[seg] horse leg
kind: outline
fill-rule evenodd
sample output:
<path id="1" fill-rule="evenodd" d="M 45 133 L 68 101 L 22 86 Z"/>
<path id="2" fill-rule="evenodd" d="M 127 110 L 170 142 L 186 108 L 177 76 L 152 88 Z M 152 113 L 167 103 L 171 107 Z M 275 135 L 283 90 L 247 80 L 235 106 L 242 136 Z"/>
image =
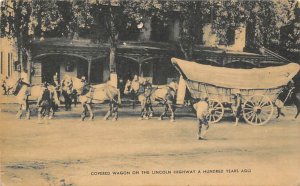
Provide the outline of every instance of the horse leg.
<path id="1" fill-rule="evenodd" d="M 31 112 L 29 103 L 27 102 L 29 101 L 25 101 L 25 106 L 26 104 L 25 108 L 26 112 L 26 119 L 28 119 L 29 120 L 31 116 Z"/>
<path id="2" fill-rule="evenodd" d="M 86 103 L 82 103 L 82 108 L 81 119 L 83 122 L 86 116 L 87 107 L 86 109 Z"/>
<path id="3" fill-rule="evenodd" d="M 150 112 L 149 117 L 153 117 L 153 108 L 151 103 L 149 106 Z"/>
<path id="4" fill-rule="evenodd" d="M 198 131 L 197 136 L 198 134 L 198 140 L 201 140 L 202 139 L 201 135 L 202 125 L 202 121 L 198 118 L 197 117 L 198 123 Z"/>
<path id="5" fill-rule="evenodd" d="M 275 107 L 277 108 L 277 114 L 276 118 L 279 118 L 280 117 L 281 109 L 279 107 Z"/>
<path id="6" fill-rule="evenodd" d="M 293 101 L 296 107 L 297 111 L 296 115 L 295 116 L 295 120 L 297 118 L 300 112 L 300 102 L 299 95 L 298 94 L 300 94 L 300 93 L 299 93 L 295 94 L 293 96 Z"/>
<path id="7" fill-rule="evenodd" d="M 145 101 L 141 101 L 141 107 L 140 118 L 139 116 L 138 120 L 142 120 L 145 114 L 146 105 Z"/>
<path id="8" fill-rule="evenodd" d="M 54 116 L 55 112 L 55 103 L 52 103 L 49 110 L 49 117 L 50 121 Z"/>
<path id="9" fill-rule="evenodd" d="M 113 112 L 115 115 L 113 121 L 116 121 L 118 118 L 118 103 L 113 103 Z"/>
<path id="10" fill-rule="evenodd" d="M 174 105 L 169 105 L 171 112 L 171 120 L 169 121 L 174 122 L 175 120 L 175 109 L 176 109 Z"/>
<path id="11" fill-rule="evenodd" d="M 135 107 L 136 97 L 134 93 L 131 93 L 131 97 L 133 104 L 132 105 L 132 109 L 136 108 Z"/>
<path id="12" fill-rule="evenodd" d="M 86 106 L 88 110 L 90 116 L 89 120 L 93 120 L 94 118 L 94 114 L 92 109 L 91 104 L 86 104 Z"/>
<path id="13" fill-rule="evenodd" d="M 295 120 L 297 118 L 300 112 L 300 108 L 297 112 L 296 116 L 295 114 Z"/>
<path id="14" fill-rule="evenodd" d="M 168 104 L 165 104 L 165 108 L 164 111 L 159 118 L 159 120 L 163 120 L 163 117 L 166 116 L 167 113 L 169 108 Z"/>
<path id="15" fill-rule="evenodd" d="M 112 103 L 109 103 L 109 109 L 107 113 L 103 119 L 104 120 L 108 120 L 108 119 L 112 114 Z"/>
<path id="16" fill-rule="evenodd" d="M 295 116 L 295 120 L 297 118 L 300 112 L 300 100 L 299 102 L 295 104 L 297 109 L 297 114 Z"/>
<path id="17" fill-rule="evenodd" d="M 43 107 L 39 107 L 38 110 L 38 123 L 41 124 L 42 122 L 42 121 Z"/>
<path id="18" fill-rule="evenodd" d="M 73 97 L 74 101 L 74 107 L 78 106 L 77 105 L 77 96 L 76 93 Z"/>
<path id="19" fill-rule="evenodd" d="M 17 119 L 21 119 L 23 114 L 23 107 L 21 103 L 19 106 L 19 109 L 16 115 Z"/>
<path id="20" fill-rule="evenodd" d="M 142 120 L 144 115 L 145 109 L 145 107 L 143 107 L 141 108 L 140 117 L 139 116 L 138 120 Z"/>

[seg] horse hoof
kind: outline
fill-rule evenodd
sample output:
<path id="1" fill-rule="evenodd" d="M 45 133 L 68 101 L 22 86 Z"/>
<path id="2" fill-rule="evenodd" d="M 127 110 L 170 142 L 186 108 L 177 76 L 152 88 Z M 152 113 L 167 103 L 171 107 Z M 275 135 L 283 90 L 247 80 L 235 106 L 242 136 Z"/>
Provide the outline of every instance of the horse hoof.
<path id="1" fill-rule="evenodd" d="M 173 119 L 171 119 L 170 122 L 175 122 L 175 120 Z"/>
<path id="2" fill-rule="evenodd" d="M 158 120 L 164 120 L 162 118 L 158 118 Z"/>
<path id="3" fill-rule="evenodd" d="M 142 120 L 144 118 L 141 117 L 139 118 L 138 119 L 138 120 Z"/>
<path id="4" fill-rule="evenodd" d="M 111 120 L 114 122 L 116 122 L 118 120 L 114 118 L 114 119 Z"/>

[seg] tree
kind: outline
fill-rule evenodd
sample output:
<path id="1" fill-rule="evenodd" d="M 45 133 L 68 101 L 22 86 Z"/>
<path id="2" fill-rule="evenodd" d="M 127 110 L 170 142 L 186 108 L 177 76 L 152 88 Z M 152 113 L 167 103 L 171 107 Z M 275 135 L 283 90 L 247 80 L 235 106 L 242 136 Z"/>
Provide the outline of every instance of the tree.
<path id="1" fill-rule="evenodd" d="M 298 2 L 297 2 L 294 7 L 291 11 L 291 20 L 286 26 L 282 27 L 280 34 L 280 40 L 281 52 L 284 56 L 292 60 L 299 60 L 300 56 L 300 3 Z"/>
<path id="2" fill-rule="evenodd" d="M 61 20 L 55 2 L 51 1 L 34 0 L 30 1 L 18 1 L 16 0 L 9 3 L 5 1 L 1 3 L 1 37 L 6 37 L 14 40 L 18 51 L 18 59 L 21 63 L 21 70 L 25 71 L 31 69 L 30 63 L 26 63 L 26 57 L 30 57 L 31 43 L 35 37 L 39 37 L 43 35 L 44 32 L 49 32 L 55 29 L 58 24 Z"/>

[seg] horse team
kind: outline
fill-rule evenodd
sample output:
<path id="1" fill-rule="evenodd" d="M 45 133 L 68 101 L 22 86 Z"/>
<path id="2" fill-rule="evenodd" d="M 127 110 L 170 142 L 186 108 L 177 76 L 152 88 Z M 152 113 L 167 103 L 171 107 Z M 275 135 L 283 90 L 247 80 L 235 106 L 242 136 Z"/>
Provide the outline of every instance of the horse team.
<path id="1" fill-rule="evenodd" d="M 92 104 L 107 103 L 108 101 L 109 109 L 104 117 L 104 121 L 112 117 L 114 121 L 118 119 L 118 109 L 121 104 L 121 94 L 120 89 L 108 83 L 92 85 L 86 82 L 84 76 L 80 79 L 75 77 L 65 76 L 62 80 L 60 84 L 54 79 L 54 83 L 51 85 L 45 82 L 43 86 L 37 85 L 31 85 L 22 78 L 16 80 L 6 79 L 1 83 L 5 94 L 12 94 L 16 95 L 19 106 L 17 118 L 21 118 L 25 114 L 26 118 L 30 119 L 30 103 L 36 103 L 39 111 L 38 118 L 42 117 L 51 119 L 52 118 L 60 103 L 60 98 L 62 97 L 65 104 L 65 109 L 70 111 L 72 102 L 76 105 L 79 102 L 82 108 L 81 119 L 83 122 L 89 115 L 89 120 L 94 120 L 94 112 L 92 108 Z M 134 106 L 137 98 L 141 105 L 141 111 L 139 116 L 139 120 L 144 118 L 147 119 L 153 116 L 153 102 L 157 102 L 163 105 L 164 109 L 163 113 L 159 116 L 159 120 L 163 120 L 169 110 L 171 113 L 170 121 L 175 121 L 176 100 L 178 85 L 176 81 L 173 81 L 166 86 L 160 87 L 153 87 L 150 82 L 142 78 L 135 77 L 131 80 L 128 79 L 124 87 L 123 94 L 131 97 Z M 300 110 L 300 93 L 296 92 L 295 91 L 293 86 L 288 85 L 283 93 L 288 95 L 297 107 L 296 119 L 299 114 Z M 278 113 L 277 118 L 281 115 L 285 115 L 281 112 L 280 105 L 275 103 Z"/>
<path id="2" fill-rule="evenodd" d="M 29 119 L 31 114 L 30 108 L 30 104 L 37 103 L 37 107 L 39 107 L 38 118 L 42 117 L 51 119 L 53 117 L 56 110 L 60 104 L 60 98 L 62 98 L 65 105 L 65 110 L 70 110 L 72 102 L 76 105 L 79 101 L 82 107 L 81 120 L 85 120 L 89 115 L 89 120 L 94 119 L 94 112 L 92 108 L 92 104 L 109 103 L 109 109 L 107 113 L 104 117 L 105 120 L 112 116 L 114 121 L 118 119 L 118 109 L 121 104 L 121 94 L 120 90 L 109 82 L 101 84 L 92 85 L 87 83 L 84 77 L 80 79 L 75 77 L 65 76 L 62 80 L 60 84 L 54 82 L 51 85 L 45 82 L 41 85 L 31 85 L 22 78 L 16 80 L 13 82 L 7 80 L 2 82 L 2 86 L 6 95 L 10 93 L 15 95 L 19 104 L 19 110 L 18 108 L 17 118 L 21 118 L 25 114 L 26 118 Z M 175 117 L 175 109 L 177 86 L 177 82 L 172 82 L 167 86 L 160 88 L 153 88 L 150 82 L 147 81 L 142 78 L 135 78 L 132 80 L 127 80 L 124 90 L 124 95 L 131 95 L 135 101 L 137 97 L 141 104 L 141 110 L 140 119 L 145 118 L 147 119 L 153 115 L 152 102 L 157 101 L 164 105 L 165 109 L 159 118 L 161 121 L 166 115 L 168 110 L 171 109 L 171 121 L 174 121 Z"/>

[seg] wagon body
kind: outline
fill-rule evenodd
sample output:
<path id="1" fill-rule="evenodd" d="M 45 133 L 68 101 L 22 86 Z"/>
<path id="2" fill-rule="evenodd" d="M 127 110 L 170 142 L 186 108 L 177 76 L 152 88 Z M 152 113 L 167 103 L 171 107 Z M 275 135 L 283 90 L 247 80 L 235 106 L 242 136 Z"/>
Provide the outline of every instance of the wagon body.
<path id="1" fill-rule="evenodd" d="M 201 82 L 191 81 L 193 80 L 185 79 L 187 87 L 190 92 L 192 97 L 195 98 L 202 98 L 202 99 L 206 97 L 213 100 L 217 100 L 223 103 L 233 103 L 233 97 L 234 89 L 230 88 L 219 87 L 217 86 Z M 246 100 L 255 95 L 263 95 L 268 96 L 270 100 L 275 101 L 280 93 L 284 87 L 285 86 L 280 86 L 280 87 L 265 89 L 239 89 L 241 93 L 240 93 L 243 100 Z"/>
<path id="2" fill-rule="evenodd" d="M 172 63 L 182 76 L 186 86 L 191 94 L 192 98 L 208 98 L 210 106 L 208 119 L 211 123 L 218 122 L 223 117 L 224 111 L 224 105 L 231 105 L 233 102 L 234 91 L 239 90 L 243 103 L 243 117 L 248 123 L 256 125 L 262 125 L 266 123 L 271 119 L 273 112 L 273 104 L 282 90 L 287 84 L 299 71 L 299 65 L 294 63 L 293 63 L 279 67 L 270 67 L 258 69 L 232 69 L 221 67 L 215 67 L 208 65 L 204 65 L 175 58 L 171 58 Z"/>

